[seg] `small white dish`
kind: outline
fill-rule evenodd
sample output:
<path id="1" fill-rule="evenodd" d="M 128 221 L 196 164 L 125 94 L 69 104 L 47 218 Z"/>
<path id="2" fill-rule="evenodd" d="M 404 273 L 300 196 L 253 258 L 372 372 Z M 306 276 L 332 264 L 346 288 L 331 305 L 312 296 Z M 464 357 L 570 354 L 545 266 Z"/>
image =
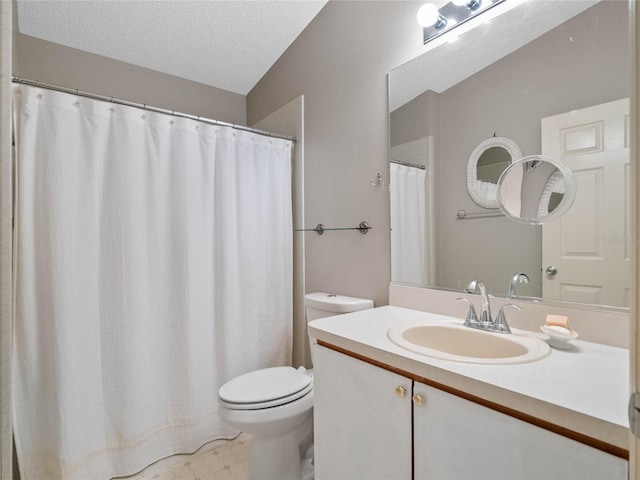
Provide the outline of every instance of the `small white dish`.
<path id="1" fill-rule="evenodd" d="M 539 328 L 549 336 L 548 342 L 551 347 L 567 350 L 571 348 L 571 346 L 568 342 L 578 337 L 578 333 L 572 330 L 559 326 L 552 326 L 544 325 Z"/>

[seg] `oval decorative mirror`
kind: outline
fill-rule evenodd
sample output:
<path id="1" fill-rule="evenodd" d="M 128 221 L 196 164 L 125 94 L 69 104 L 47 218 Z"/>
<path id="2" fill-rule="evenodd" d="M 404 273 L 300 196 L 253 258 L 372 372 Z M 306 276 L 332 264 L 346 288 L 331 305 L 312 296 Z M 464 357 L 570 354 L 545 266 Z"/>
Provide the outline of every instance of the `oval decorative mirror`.
<path id="1" fill-rule="evenodd" d="M 534 225 L 545 223 L 562 215 L 569 209 L 575 200 L 576 190 L 576 182 L 572 171 L 560 162 L 552 158 L 540 155 L 531 155 L 511 164 L 502 174 L 498 182 L 497 198 L 501 211 L 508 217 L 516 222 Z"/>
<path id="2" fill-rule="evenodd" d="M 485 208 L 498 208 L 497 191 L 498 180 L 507 167 L 522 157 L 521 148 L 510 138 L 494 136 L 482 142 L 474 149 L 469 158 L 467 169 L 467 187 L 470 195 L 475 203 Z"/>

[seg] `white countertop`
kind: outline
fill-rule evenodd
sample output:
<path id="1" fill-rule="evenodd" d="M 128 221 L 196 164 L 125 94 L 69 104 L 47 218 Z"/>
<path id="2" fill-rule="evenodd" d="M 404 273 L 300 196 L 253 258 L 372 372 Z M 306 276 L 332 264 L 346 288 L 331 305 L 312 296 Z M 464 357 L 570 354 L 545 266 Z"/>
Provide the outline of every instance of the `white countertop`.
<path id="1" fill-rule="evenodd" d="M 386 331 L 397 325 L 410 323 L 421 324 L 439 322 L 463 321 L 452 317 L 392 306 L 386 306 L 363 311 L 315 320 L 309 323 L 309 336 L 362 356 L 448 386 L 554 424 L 625 449 L 629 448 L 627 405 L 629 397 L 629 353 L 626 349 L 576 340 L 572 340 L 572 350 L 551 349 L 549 356 L 530 363 L 506 365 L 485 365 L 442 360 L 413 353 L 394 344 L 387 338 Z M 529 332 L 533 335 L 546 338 L 543 333 Z"/>

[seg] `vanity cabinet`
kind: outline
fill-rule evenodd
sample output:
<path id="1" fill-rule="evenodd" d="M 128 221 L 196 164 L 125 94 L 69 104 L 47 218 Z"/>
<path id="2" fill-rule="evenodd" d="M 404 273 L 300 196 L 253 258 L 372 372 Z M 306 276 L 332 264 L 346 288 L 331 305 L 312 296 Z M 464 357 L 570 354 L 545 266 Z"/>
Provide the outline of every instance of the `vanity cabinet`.
<path id="1" fill-rule="evenodd" d="M 627 479 L 628 461 L 470 401 L 415 381 L 412 392 L 425 400 L 421 407 L 414 406 L 413 424 L 415 479 L 547 479 L 578 480 L 593 479 L 604 480 Z"/>
<path id="2" fill-rule="evenodd" d="M 410 479 L 412 475 L 411 381 L 407 378 L 320 346 L 314 344 L 314 460 L 316 480 L 355 479 Z"/>
<path id="3" fill-rule="evenodd" d="M 619 480 L 627 479 L 628 461 L 465 399 L 327 348 L 314 345 L 314 382 L 315 476 L 316 480 L 355 479 L 510 479 L 596 479 Z"/>

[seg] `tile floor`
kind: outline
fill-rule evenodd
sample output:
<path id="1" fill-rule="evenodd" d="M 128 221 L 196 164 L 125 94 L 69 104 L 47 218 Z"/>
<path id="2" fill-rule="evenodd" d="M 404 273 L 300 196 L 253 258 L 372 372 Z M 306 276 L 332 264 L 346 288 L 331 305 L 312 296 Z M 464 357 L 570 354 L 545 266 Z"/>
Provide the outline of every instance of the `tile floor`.
<path id="1" fill-rule="evenodd" d="M 236 439 L 230 441 L 226 440 L 216 440 L 205 445 L 193 455 L 175 455 L 159 461 L 151 465 L 141 472 L 135 475 L 121 480 L 247 480 L 250 460 L 251 436 L 242 432 Z"/>

